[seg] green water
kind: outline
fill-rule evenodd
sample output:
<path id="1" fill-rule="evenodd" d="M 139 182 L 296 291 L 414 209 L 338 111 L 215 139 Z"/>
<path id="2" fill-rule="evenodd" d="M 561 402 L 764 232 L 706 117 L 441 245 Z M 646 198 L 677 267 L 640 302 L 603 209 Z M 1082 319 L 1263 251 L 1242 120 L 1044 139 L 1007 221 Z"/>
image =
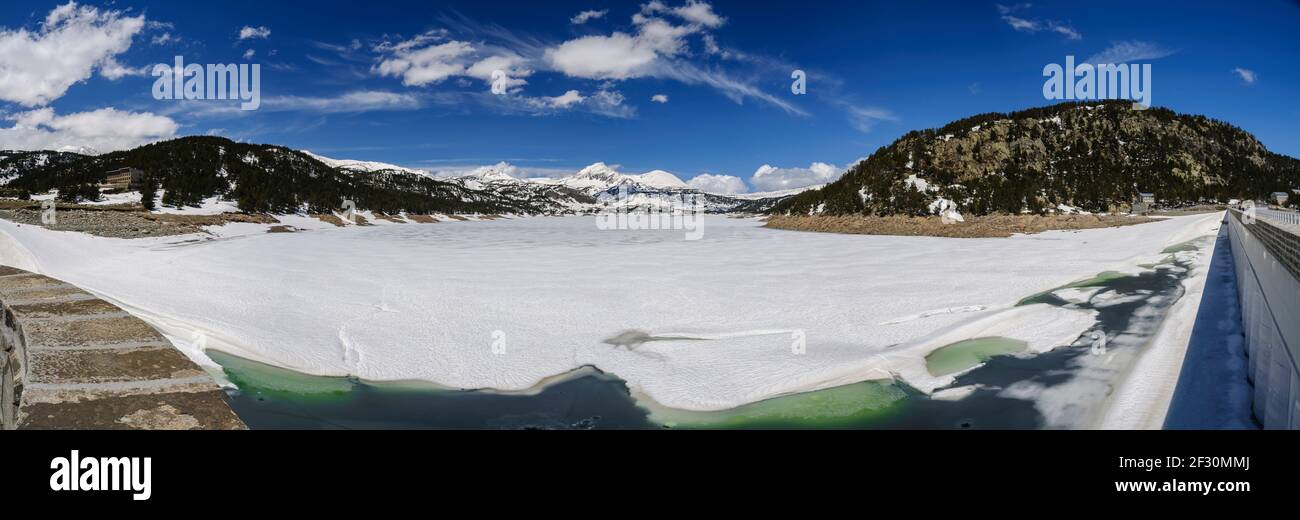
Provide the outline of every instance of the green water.
<path id="1" fill-rule="evenodd" d="M 1170 246 L 1161 251 L 1161 253 L 1170 254 L 1180 252 L 1185 252 L 1198 251 L 1200 248 L 1200 244 L 1205 241 L 1202 237 L 1194 239 Z"/>
<path id="2" fill-rule="evenodd" d="M 356 387 L 357 382 L 351 378 L 337 377 L 314 376 L 280 368 L 213 350 L 207 350 L 208 357 L 223 367 L 227 379 L 242 391 L 258 394 L 320 399 L 345 395 Z"/>
<path id="3" fill-rule="evenodd" d="M 995 356 L 1006 355 L 1024 351 L 1028 346 L 1026 342 L 1009 338 L 997 337 L 969 339 L 939 348 L 926 356 L 927 370 L 932 376 L 941 376 L 960 372 L 984 363 Z"/>
<path id="4" fill-rule="evenodd" d="M 1057 299 L 1052 293 L 1058 290 L 1066 288 L 1083 288 L 1090 287 L 1105 286 L 1116 280 L 1132 276 L 1127 274 L 1114 271 L 1105 271 L 1094 277 L 1069 284 L 1036 294 L 1023 299 L 1018 302 L 1017 306 L 1028 305 L 1042 303 L 1054 303 Z"/>
<path id="5" fill-rule="evenodd" d="M 878 423 L 900 408 L 901 402 L 909 394 L 894 383 L 868 381 L 769 399 L 727 410 L 704 412 L 697 412 L 651 407 L 650 420 L 668 427 L 684 429 L 697 428 L 832 428 L 863 427 Z"/>
<path id="6" fill-rule="evenodd" d="M 634 400 L 622 379 L 597 373 L 560 381 L 528 395 L 442 389 L 427 384 L 374 382 L 350 378 L 307 375 L 212 350 L 205 353 L 223 367 L 225 377 L 239 389 L 231 395 L 231 405 L 250 427 L 257 429 L 375 428 L 543 428 L 547 429 L 602 428 L 636 429 L 641 428 L 845 428 L 877 426 L 903 408 L 909 392 L 891 382 L 864 382 L 769 399 L 725 411 L 697 412 L 670 409 Z"/>

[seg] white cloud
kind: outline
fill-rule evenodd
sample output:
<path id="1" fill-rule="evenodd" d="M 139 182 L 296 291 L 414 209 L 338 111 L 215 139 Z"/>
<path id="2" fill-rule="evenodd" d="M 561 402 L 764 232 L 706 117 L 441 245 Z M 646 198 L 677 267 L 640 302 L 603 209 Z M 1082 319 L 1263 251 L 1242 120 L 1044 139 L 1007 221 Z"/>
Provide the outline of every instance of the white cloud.
<path id="1" fill-rule="evenodd" d="M 729 175 L 707 174 L 698 175 L 686 182 L 689 186 L 702 192 L 727 195 L 739 194 L 748 192 L 748 188 L 742 179 L 738 177 Z"/>
<path id="2" fill-rule="evenodd" d="M 85 147 L 105 152 L 127 149 L 173 136 L 178 131 L 178 125 L 170 118 L 146 112 L 139 113 L 119 111 L 113 108 L 108 108 L 59 116 L 50 107 L 18 113 L 7 118 L 15 123 L 11 128 L 0 128 L 0 149 L 39 150 Z"/>
<path id="3" fill-rule="evenodd" d="M 658 56 L 653 47 L 637 38 L 621 32 L 616 32 L 608 36 L 587 36 L 568 41 L 558 46 L 545 50 L 545 58 L 550 65 L 569 76 L 592 79 L 613 79 L 620 80 L 645 76 L 649 71 L 648 67 Z"/>
<path id="4" fill-rule="evenodd" d="M 405 86 L 423 86 L 439 83 L 451 77 L 470 77 L 482 80 L 491 85 L 494 71 L 501 70 L 506 76 L 506 90 L 513 90 L 527 83 L 523 78 L 533 73 L 526 59 L 511 51 L 497 48 L 479 47 L 464 41 L 446 40 L 446 31 L 430 31 L 410 39 L 394 43 L 384 42 L 374 48 L 384 55 L 372 71 L 382 76 L 400 77 Z"/>
<path id="5" fill-rule="evenodd" d="M 557 108 L 568 108 L 578 103 L 582 102 L 587 98 L 580 94 L 577 90 L 569 90 L 563 95 L 552 97 L 544 97 L 540 99 L 549 106 Z"/>
<path id="6" fill-rule="evenodd" d="M 586 36 L 564 42 L 545 51 L 545 59 L 554 68 L 570 76 L 583 78 L 623 80 L 651 75 L 655 72 L 652 67 L 657 61 L 677 56 L 685 52 L 687 47 L 686 37 L 722 25 L 723 19 L 714 14 L 708 3 L 692 1 L 681 7 L 671 8 L 656 0 L 643 5 L 641 11 L 632 17 L 637 33 L 615 32 L 607 36 L 600 35 Z M 675 25 L 657 14 L 677 14 L 689 24 Z"/>
<path id="7" fill-rule="evenodd" d="M 133 37 L 141 31 L 145 24 L 145 16 L 125 17 L 120 11 L 99 9 L 70 2 L 52 9 L 38 30 L 32 32 L 22 28 L 14 30 L 0 29 L 0 100 L 13 102 L 30 107 L 45 105 L 63 96 L 73 84 L 88 79 L 96 68 L 104 67 L 116 56 L 128 50 Z"/>
<path id="8" fill-rule="evenodd" d="M 511 52 L 504 52 L 503 54 L 488 56 L 467 67 L 466 75 L 485 81 L 490 85 L 494 79 L 492 76 L 495 71 L 500 70 L 505 74 L 504 82 L 507 92 L 527 84 L 527 80 L 521 79 L 529 76 L 534 72 L 527 65 L 528 61 L 520 56 Z"/>
<path id="9" fill-rule="evenodd" d="M 99 72 L 102 77 L 114 81 L 127 76 L 143 76 L 148 73 L 149 67 L 145 66 L 134 68 L 122 65 L 113 58 L 109 58 L 104 61 L 100 67 Z"/>
<path id="10" fill-rule="evenodd" d="M 1162 47 L 1155 43 L 1138 41 L 1120 41 L 1114 43 L 1103 51 L 1087 58 L 1084 63 L 1097 64 L 1121 64 L 1136 61 L 1151 60 L 1166 57 L 1177 52 Z"/>
<path id="11" fill-rule="evenodd" d="M 712 67 L 707 70 L 685 60 L 691 54 L 687 39 L 699 34 L 706 54 L 732 56 L 720 48 L 707 30 L 723 25 L 726 20 L 715 13 L 709 3 L 691 0 L 679 7 L 670 7 L 659 0 L 653 0 L 644 5 L 632 18 L 636 33 L 614 32 L 608 35 L 595 35 L 579 37 L 546 49 L 542 54 L 547 66 L 570 77 L 618 81 L 646 77 L 674 80 L 693 85 L 705 85 L 715 88 L 737 104 L 747 99 L 755 99 L 772 104 L 791 114 L 804 115 L 808 114 L 785 100 L 767 93 L 750 83 L 732 78 L 723 71 Z M 684 22 L 680 24 L 669 21 L 669 17 Z"/>
<path id="12" fill-rule="evenodd" d="M 571 18 L 571 23 L 576 24 L 583 24 L 590 20 L 604 17 L 608 13 L 608 9 L 602 10 L 593 10 L 583 11 Z"/>
<path id="13" fill-rule="evenodd" d="M 251 27 L 253 26 L 245 26 L 240 30 L 238 38 L 239 40 L 252 39 L 268 39 L 271 33 L 269 28 L 265 26 Z"/>
<path id="14" fill-rule="evenodd" d="M 637 38 L 641 44 L 647 46 L 661 56 L 672 57 L 682 53 L 686 47 L 685 36 L 699 32 L 699 27 L 688 25 L 674 25 L 662 19 L 656 18 L 641 18 L 636 21 L 639 27 Z"/>
<path id="15" fill-rule="evenodd" d="M 247 49 L 243 54 L 243 58 L 246 60 L 250 60 L 255 56 L 256 52 L 254 49 Z"/>
<path id="16" fill-rule="evenodd" d="M 686 5 L 673 9 L 672 12 L 683 19 L 689 22 L 711 28 L 716 28 L 721 26 L 725 22 L 725 18 L 719 16 L 713 12 L 711 5 L 705 2 L 694 0 L 688 0 Z"/>
<path id="17" fill-rule="evenodd" d="M 841 169 L 831 164 L 814 162 L 807 168 L 780 168 L 765 164 L 757 169 L 751 178 L 750 182 L 758 191 L 773 191 L 791 189 L 830 182 L 838 178 L 842 173 Z"/>
<path id="18" fill-rule="evenodd" d="M 393 58 L 382 60 L 375 70 L 381 75 L 401 77 L 403 85 L 412 86 L 421 86 L 442 81 L 449 77 L 463 75 L 466 69 L 463 58 L 473 52 L 473 47 L 469 43 L 457 41 L 450 41 L 425 47 L 398 51 Z"/>
<path id="19" fill-rule="evenodd" d="M 668 96 L 664 94 L 656 94 L 651 97 L 651 101 L 659 103 L 668 103 Z"/>
<path id="20" fill-rule="evenodd" d="M 1255 71 L 1248 69 L 1238 67 L 1233 69 L 1233 71 L 1241 80 L 1247 84 L 1252 84 L 1256 82 L 1257 78 Z"/>
<path id="21" fill-rule="evenodd" d="M 520 97 L 519 99 L 539 109 L 556 109 L 560 110 L 581 108 L 594 113 L 611 117 L 627 118 L 635 114 L 630 108 L 624 105 L 625 97 L 618 91 L 600 90 L 588 96 L 582 96 L 578 90 L 570 90 L 559 96 L 551 97 Z"/>

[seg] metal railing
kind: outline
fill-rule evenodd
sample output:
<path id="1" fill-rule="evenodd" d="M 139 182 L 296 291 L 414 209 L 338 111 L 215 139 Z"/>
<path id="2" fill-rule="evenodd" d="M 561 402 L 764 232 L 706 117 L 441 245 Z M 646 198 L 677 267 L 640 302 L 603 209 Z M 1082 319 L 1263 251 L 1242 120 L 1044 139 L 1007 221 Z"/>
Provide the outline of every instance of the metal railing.
<path id="1" fill-rule="evenodd" d="M 1290 227 L 1287 231 L 1300 232 L 1300 212 L 1286 211 L 1277 210 L 1266 208 L 1255 208 L 1255 218 L 1266 220 L 1272 223 Z"/>

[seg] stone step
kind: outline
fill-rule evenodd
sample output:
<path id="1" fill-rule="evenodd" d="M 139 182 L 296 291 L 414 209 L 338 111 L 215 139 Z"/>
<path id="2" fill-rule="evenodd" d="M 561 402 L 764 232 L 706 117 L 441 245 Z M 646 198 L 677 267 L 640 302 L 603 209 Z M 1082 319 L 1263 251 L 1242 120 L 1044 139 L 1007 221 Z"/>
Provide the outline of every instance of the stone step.
<path id="1" fill-rule="evenodd" d="M 0 266 L 0 309 L 4 314 L 0 327 L 0 372 L 3 376 L 1 422 L 6 429 L 245 429 L 244 425 L 229 407 L 224 393 L 203 369 L 177 350 L 157 330 L 113 304 L 62 281 L 7 266 Z"/>

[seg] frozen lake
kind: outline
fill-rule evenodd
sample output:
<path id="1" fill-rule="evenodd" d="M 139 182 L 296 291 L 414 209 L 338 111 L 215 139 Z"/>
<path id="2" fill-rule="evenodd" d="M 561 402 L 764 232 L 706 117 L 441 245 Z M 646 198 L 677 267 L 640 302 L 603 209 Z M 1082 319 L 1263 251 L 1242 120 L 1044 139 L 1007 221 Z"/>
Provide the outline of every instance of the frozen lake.
<path id="1" fill-rule="evenodd" d="M 426 224 L 393 224 L 273 234 L 259 232 L 210 240 L 183 237 L 121 241 L 0 222 L 0 262 L 41 271 L 109 297 L 164 331 L 183 351 L 213 367 L 201 350 L 211 349 L 308 374 L 353 377 L 371 381 L 419 381 L 442 387 L 532 393 L 585 365 L 625 380 L 636 400 L 670 411 L 724 410 L 793 393 L 895 377 L 925 394 L 952 384 L 964 373 L 931 374 L 925 365 L 927 353 L 964 340 L 998 337 L 1025 343 L 1018 360 L 1070 344 L 1099 323 L 1099 309 L 1050 301 L 1017 306 L 1023 299 L 1110 271 L 1139 275 L 1168 258 L 1165 248 L 1214 233 L 1219 215 L 1176 218 L 1139 226 L 992 239 L 953 239 L 822 234 L 764 229 L 754 220 L 707 217 L 701 240 L 685 240 L 683 231 L 599 231 L 592 216 Z M 1193 267 L 1199 252 L 1177 252 Z"/>

